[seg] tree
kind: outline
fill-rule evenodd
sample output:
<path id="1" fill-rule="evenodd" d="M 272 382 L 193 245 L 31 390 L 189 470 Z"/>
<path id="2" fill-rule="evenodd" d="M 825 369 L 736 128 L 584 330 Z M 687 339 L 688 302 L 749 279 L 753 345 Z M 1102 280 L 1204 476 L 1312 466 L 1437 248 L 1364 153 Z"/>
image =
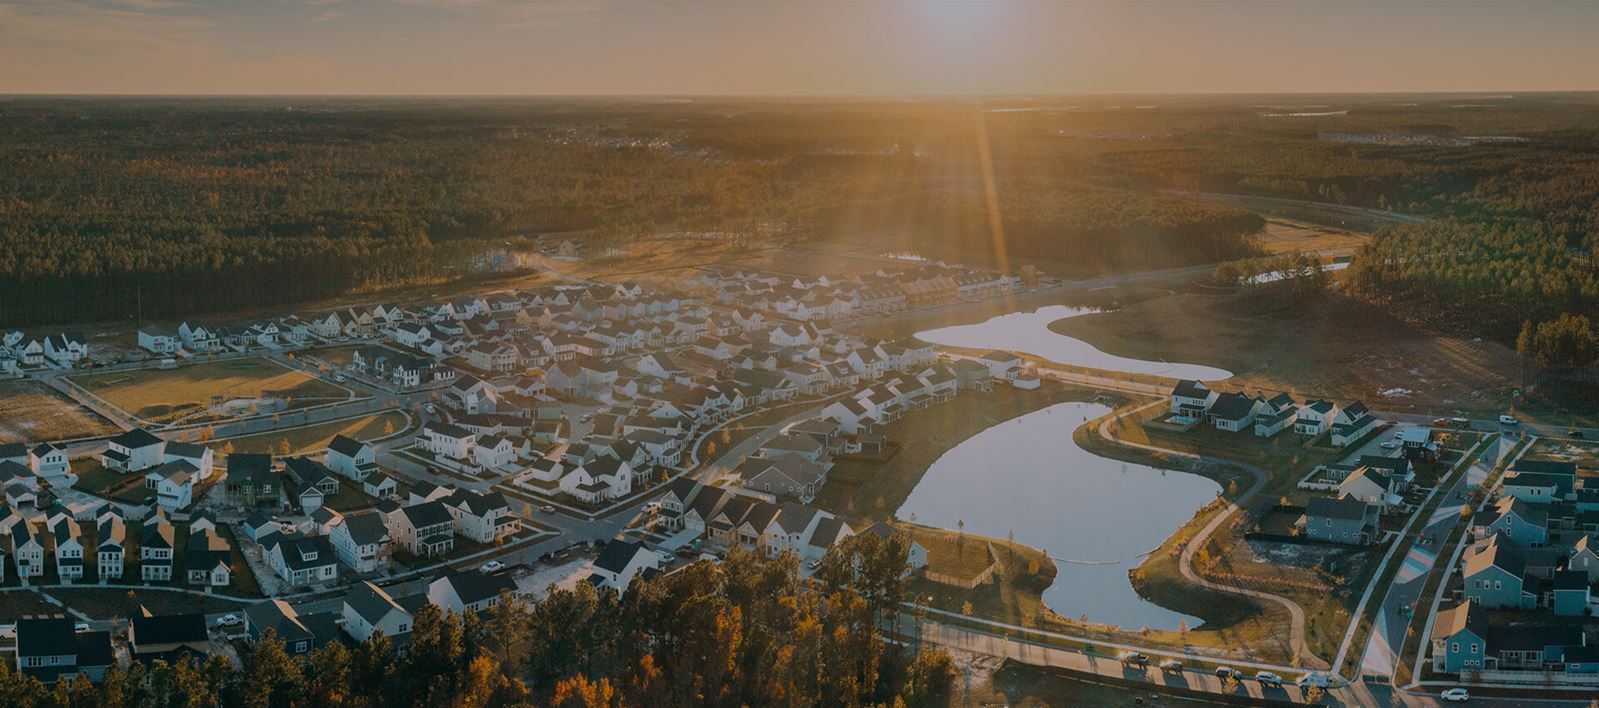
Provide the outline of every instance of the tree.
<path id="1" fill-rule="evenodd" d="M 908 670 L 907 680 L 900 696 L 907 705 L 936 705 L 947 698 L 957 673 L 952 659 L 948 653 L 942 649 L 924 649 L 918 653 Z"/>

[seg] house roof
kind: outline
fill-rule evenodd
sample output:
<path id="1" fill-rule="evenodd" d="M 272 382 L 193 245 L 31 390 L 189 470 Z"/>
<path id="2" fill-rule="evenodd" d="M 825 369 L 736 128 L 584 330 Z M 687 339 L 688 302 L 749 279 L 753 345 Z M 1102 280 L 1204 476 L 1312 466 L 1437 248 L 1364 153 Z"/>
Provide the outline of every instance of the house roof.
<path id="1" fill-rule="evenodd" d="M 314 638 L 313 634 L 300 619 L 298 612 L 286 601 L 279 599 L 274 599 L 256 603 L 245 608 L 244 612 L 250 624 L 263 634 L 268 630 L 274 631 L 278 639 L 286 642 Z"/>
<path id="2" fill-rule="evenodd" d="M 341 434 L 335 436 L 329 444 L 329 449 L 335 452 L 351 457 L 358 455 L 366 446 L 367 444 Z"/>
<path id="3" fill-rule="evenodd" d="M 434 583 L 443 582 L 448 583 L 462 603 L 466 605 L 473 605 L 497 597 L 504 591 L 516 592 L 517 587 L 513 578 L 505 575 L 492 575 L 484 573 L 478 569 L 471 569 L 450 571 L 434 579 Z"/>
<path id="4" fill-rule="evenodd" d="M 1210 412 L 1215 418 L 1226 420 L 1239 420 L 1250 414 L 1258 400 L 1240 393 L 1225 393 L 1218 396 L 1215 402 L 1211 407 Z"/>
<path id="5" fill-rule="evenodd" d="M 345 517 L 343 527 L 355 543 L 359 545 L 380 544 L 389 538 L 388 530 L 377 512 L 365 511 L 350 514 Z"/>
<path id="6" fill-rule="evenodd" d="M 47 619 L 19 619 L 16 623 L 16 638 L 17 654 L 24 657 L 41 656 L 56 656 L 75 655 L 77 651 L 77 643 L 74 630 L 74 621 L 67 618 L 51 618 Z"/>
<path id="7" fill-rule="evenodd" d="M 452 519 L 444 503 L 440 499 L 419 504 L 402 507 L 401 511 L 413 528 L 422 528 L 451 523 Z"/>
<path id="8" fill-rule="evenodd" d="M 623 540 L 612 540 L 605 547 L 594 561 L 594 567 L 603 569 L 615 573 L 621 573 L 638 553 L 650 553 L 640 542 Z"/>
<path id="9" fill-rule="evenodd" d="M 204 643 L 208 641 L 207 629 L 204 615 L 199 613 L 140 617 L 133 618 L 131 638 L 135 646 L 139 645 L 189 643 Z"/>
<path id="10" fill-rule="evenodd" d="M 135 449 L 162 443 L 162 439 L 141 428 L 134 428 L 110 439 L 110 442 L 130 449 Z"/>
<path id="11" fill-rule="evenodd" d="M 1512 472 L 1536 473 L 1569 477 L 1575 477 L 1577 470 L 1577 465 L 1573 462 L 1550 461 L 1544 460 L 1519 460 L 1510 467 Z"/>
<path id="12" fill-rule="evenodd" d="M 1196 380 L 1189 380 L 1185 379 L 1179 381 L 1174 387 L 1171 395 L 1188 398 L 1203 399 L 1208 397 L 1211 392 L 1203 383 Z"/>
<path id="13" fill-rule="evenodd" d="M 1469 600 L 1461 604 L 1438 612 L 1434 622 L 1432 640 L 1443 640 L 1454 636 L 1463 630 L 1468 630 L 1479 637 L 1486 638 L 1487 624 L 1486 613 L 1480 605 Z"/>
<path id="14" fill-rule="evenodd" d="M 370 624 L 377 624 L 392 610 L 409 616 L 409 611 L 403 607 L 389 594 L 369 581 L 363 581 L 351 587 L 344 597 L 344 602 Z"/>
<path id="15" fill-rule="evenodd" d="M 1367 504 L 1351 498 L 1313 497 L 1307 502 L 1306 517 L 1339 519 L 1344 520 L 1363 520 L 1367 512 Z"/>
<path id="16" fill-rule="evenodd" d="M 1470 577 L 1479 573 L 1490 567 L 1495 567 L 1516 577 L 1523 576 L 1525 569 L 1525 562 L 1502 536 L 1496 535 L 1489 538 L 1473 543 L 1467 550 L 1463 566 L 1463 576 Z"/>

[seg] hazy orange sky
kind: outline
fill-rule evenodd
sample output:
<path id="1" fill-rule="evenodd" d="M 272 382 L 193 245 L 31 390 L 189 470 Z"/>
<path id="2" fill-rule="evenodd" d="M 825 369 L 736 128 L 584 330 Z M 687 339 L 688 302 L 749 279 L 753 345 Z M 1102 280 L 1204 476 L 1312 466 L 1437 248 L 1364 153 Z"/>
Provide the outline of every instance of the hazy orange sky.
<path id="1" fill-rule="evenodd" d="M 901 2 L 610 2 L 595 0 L 0 0 L 0 93 L 399 94 L 794 94 L 871 95 L 1174 92 L 1474 91 L 1599 89 L 1599 2 L 956 2 L 925 0 Z"/>

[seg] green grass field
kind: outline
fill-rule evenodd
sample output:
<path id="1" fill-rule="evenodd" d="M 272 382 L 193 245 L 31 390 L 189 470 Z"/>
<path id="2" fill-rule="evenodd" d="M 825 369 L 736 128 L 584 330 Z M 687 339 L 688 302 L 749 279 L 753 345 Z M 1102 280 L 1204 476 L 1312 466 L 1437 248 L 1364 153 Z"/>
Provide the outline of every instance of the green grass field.
<path id="1" fill-rule="evenodd" d="M 301 408 L 350 398 L 348 390 L 305 373 L 293 370 L 263 358 L 252 358 L 194 364 L 172 369 L 155 369 L 71 376 L 73 382 L 133 416 L 152 423 L 170 423 L 228 401 L 267 398 L 283 398 L 288 409 Z M 235 415 L 249 413 L 249 407 L 234 411 Z M 214 418 L 230 417 L 219 412 Z"/>

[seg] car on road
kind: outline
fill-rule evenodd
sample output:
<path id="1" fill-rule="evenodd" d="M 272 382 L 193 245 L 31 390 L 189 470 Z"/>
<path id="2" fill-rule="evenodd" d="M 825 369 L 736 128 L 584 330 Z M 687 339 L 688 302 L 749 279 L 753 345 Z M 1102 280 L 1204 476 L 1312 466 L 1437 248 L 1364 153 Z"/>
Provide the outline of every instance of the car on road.
<path id="1" fill-rule="evenodd" d="M 1319 673 L 1309 673 L 1301 676 L 1296 680 L 1296 685 L 1302 688 L 1316 687 L 1321 688 L 1328 688 L 1331 682 L 1328 675 Z"/>
<path id="2" fill-rule="evenodd" d="M 74 629 L 75 633 L 82 633 L 91 631 L 90 625 L 86 622 L 79 621 L 74 623 Z"/>
<path id="3" fill-rule="evenodd" d="M 547 513 L 555 513 L 555 508 L 551 505 L 543 505 L 540 510 Z"/>
<path id="4" fill-rule="evenodd" d="M 1577 439 L 1581 439 L 1585 437 L 1585 433 L 1581 430 L 1576 429 L 1572 429 L 1567 431 L 1566 435 L 1571 438 Z"/>
<path id="5" fill-rule="evenodd" d="M 218 617 L 215 624 L 220 627 L 230 627 L 242 624 L 242 620 L 238 615 L 229 613 Z"/>
<path id="6" fill-rule="evenodd" d="M 1451 423 L 1450 419 L 1446 418 L 1434 418 L 1432 421 L 1432 425 L 1436 427 L 1440 427 L 1449 425 Z"/>
<path id="7" fill-rule="evenodd" d="M 1440 699 L 1449 702 L 1467 702 L 1470 698 L 1469 693 L 1467 689 L 1462 687 L 1447 689 L 1440 693 Z"/>
<path id="8" fill-rule="evenodd" d="M 1455 417 L 1450 419 L 1450 422 L 1454 425 L 1461 428 L 1469 427 L 1470 422 L 1469 419 L 1462 417 Z"/>
<path id="9" fill-rule="evenodd" d="M 1177 673 L 1181 673 L 1184 669 L 1184 665 L 1182 661 L 1175 659 L 1170 659 L 1162 661 L 1158 667 L 1163 671 Z"/>
<path id="10" fill-rule="evenodd" d="M 491 573 L 500 571 L 504 569 L 505 565 L 502 561 L 496 560 L 490 560 L 480 566 L 480 570 L 485 573 Z"/>
<path id="11" fill-rule="evenodd" d="M 1404 430 L 1400 429 L 1395 431 L 1393 435 L 1393 439 L 1397 440 L 1402 438 L 1404 434 Z"/>
<path id="12" fill-rule="evenodd" d="M 1381 443 L 1380 442 L 1379 447 L 1386 450 L 1391 450 L 1396 449 L 1400 446 L 1398 443 L 1391 441 L 1385 441 Z"/>
<path id="13" fill-rule="evenodd" d="M 1125 665 L 1133 665 L 1141 667 L 1147 666 L 1151 659 L 1143 653 L 1131 651 L 1124 651 L 1118 655 L 1119 662 Z"/>
<path id="14" fill-rule="evenodd" d="M 1254 679 L 1263 686 L 1267 686 L 1275 688 L 1280 688 L 1283 682 L 1282 678 L 1273 672 L 1265 671 L 1255 673 Z"/>
<path id="15" fill-rule="evenodd" d="M 438 413 L 438 409 L 436 405 L 432 403 L 424 404 L 424 411 L 431 415 L 435 415 Z"/>
<path id="16" fill-rule="evenodd" d="M 1238 679 L 1242 678 L 1242 673 L 1228 666 L 1221 666 L 1216 668 L 1214 673 L 1217 677 L 1225 680 L 1229 678 Z"/>
<path id="17" fill-rule="evenodd" d="M 1499 423 L 1506 425 L 1517 425 L 1519 421 L 1512 415 L 1508 414 L 1499 414 L 1498 419 Z"/>
<path id="18" fill-rule="evenodd" d="M 335 374 L 334 379 L 335 383 L 345 383 L 347 380 L 347 376 L 341 373 L 339 374 Z"/>

